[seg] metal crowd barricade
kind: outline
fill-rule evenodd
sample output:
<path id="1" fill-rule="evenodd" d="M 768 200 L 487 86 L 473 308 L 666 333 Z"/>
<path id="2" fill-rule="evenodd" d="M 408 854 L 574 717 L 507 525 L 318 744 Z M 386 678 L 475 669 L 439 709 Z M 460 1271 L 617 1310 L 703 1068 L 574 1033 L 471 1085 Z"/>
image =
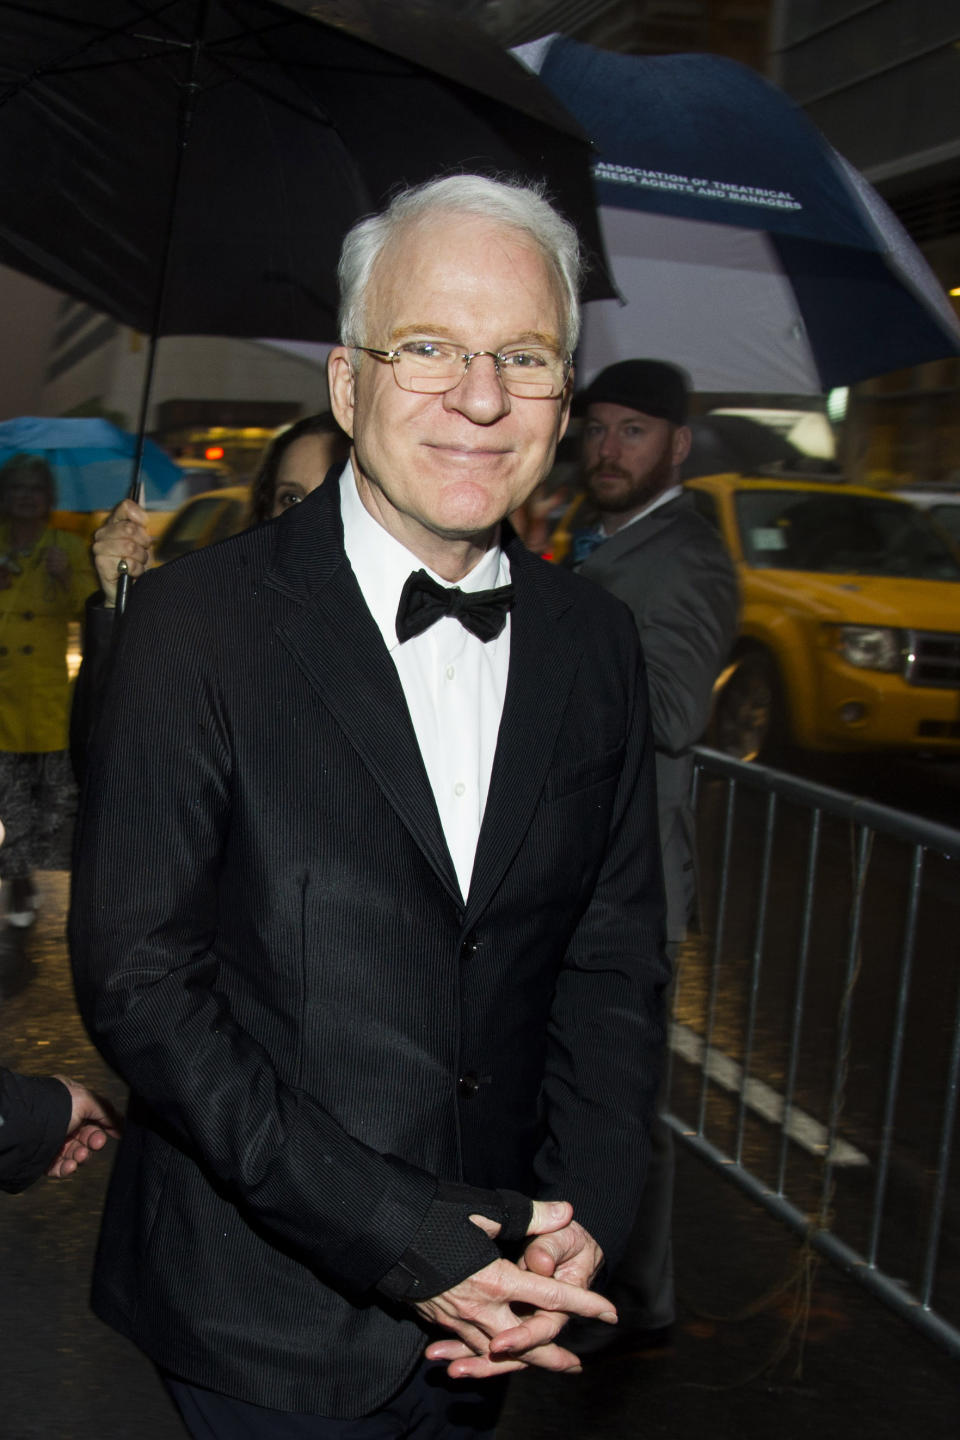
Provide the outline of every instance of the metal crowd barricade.
<path id="1" fill-rule="evenodd" d="M 960 897 L 960 831 L 764 767 L 744 764 L 703 747 L 697 749 L 694 790 L 701 872 L 701 934 L 681 952 L 674 1003 L 666 1122 L 679 1138 L 918 1328 L 960 1356 L 960 1284 L 944 1283 L 960 1276 L 960 1175 L 950 1176 L 960 1080 L 960 924 L 952 923 Z M 953 1271 L 947 1276 L 942 1261 L 945 1238 Z"/>

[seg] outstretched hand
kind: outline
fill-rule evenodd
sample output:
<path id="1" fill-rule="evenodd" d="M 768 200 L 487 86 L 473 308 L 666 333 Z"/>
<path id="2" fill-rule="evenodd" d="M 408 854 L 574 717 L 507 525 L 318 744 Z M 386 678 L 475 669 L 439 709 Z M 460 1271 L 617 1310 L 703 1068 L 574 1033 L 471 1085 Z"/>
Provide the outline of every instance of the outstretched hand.
<path id="1" fill-rule="evenodd" d="M 110 1102 L 96 1095 L 85 1086 L 59 1074 L 56 1078 L 69 1090 L 72 1105 L 67 1134 L 60 1149 L 46 1172 L 50 1178 L 65 1178 L 70 1175 L 94 1153 L 106 1146 L 108 1137 L 119 1138 L 123 1122 Z"/>
<path id="2" fill-rule="evenodd" d="M 439 1340 L 427 1346 L 426 1358 L 447 1361 L 450 1377 L 480 1379 L 533 1366 L 561 1372 L 579 1372 L 580 1358 L 553 1342 L 573 1314 L 616 1324 L 614 1305 L 587 1288 L 602 1263 L 602 1253 L 592 1238 L 573 1218 L 572 1207 L 566 1202 L 535 1202 L 527 1234 L 534 1237 L 517 1264 L 501 1258 L 440 1295 L 416 1304 L 423 1317 L 454 1332 L 457 1338 Z M 469 1218 L 493 1238 L 499 1232 L 499 1225 L 479 1214 Z"/>

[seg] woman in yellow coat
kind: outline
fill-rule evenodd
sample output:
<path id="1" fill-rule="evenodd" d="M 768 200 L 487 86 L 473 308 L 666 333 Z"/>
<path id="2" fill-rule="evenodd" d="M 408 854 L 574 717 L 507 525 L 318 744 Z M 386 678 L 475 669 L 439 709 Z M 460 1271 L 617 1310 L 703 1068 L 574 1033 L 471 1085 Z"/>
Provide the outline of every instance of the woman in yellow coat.
<path id="1" fill-rule="evenodd" d="M 67 666 L 68 624 L 82 615 L 84 600 L 96 587 L 85 544 L 76 536 L 50 528 L 49 519 L 55 503 L 55 483 L 49 467 L 41 457 L 18 453 L 0 467 L 0 811 L 7 829 L 7 843 L 0 852 L 0 878 L 8 889 L 7 920 L 12 925 L 28 926 L 34 919 L 32 871 L 46 865 L 50 848 L 76 801 L 69 761 L 68 738 L 71 689 Z"/>

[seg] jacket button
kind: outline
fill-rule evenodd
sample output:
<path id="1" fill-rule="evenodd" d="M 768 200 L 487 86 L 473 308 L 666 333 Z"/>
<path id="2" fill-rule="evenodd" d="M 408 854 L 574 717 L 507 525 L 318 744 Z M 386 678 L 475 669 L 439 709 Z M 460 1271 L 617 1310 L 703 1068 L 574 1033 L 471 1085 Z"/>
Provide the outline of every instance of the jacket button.
<path id="1" fill-rule="evenodd" d="M 22 618 L 26 621 L 31 621 L 34 617 L 34 612 L 29 610 L 24 612 Z"/>
<path id="2" fill-rule="evenodd" d="M 26 645 L 21 648 L 21 653 L 25 655 L 29 655 L 33 653 L 33 645 Z"/>
<path id="3" fill-rule="evenodd" d="M 477 1076 L 472 1073 L 466 1073 L 459 1078 L 457 1086 L 460 1097 L 466 1100 L 475 1098 L 479 1090 L 479 1082 Z"/>
<path id="4" fill-rule="evenodd" d="M 9 653 L 8 651 L 8 647 L 4 646 L 0 646 L 0 656 L 5 656 Z"/>
<path id="5" fill-rule="evenodd" d="M 461 944 L 460 953 L 460 961 L 467 961 L 473 959 L 476 955 L 479 948 L 478 944 L 472 935 L 468 935 Z"/>

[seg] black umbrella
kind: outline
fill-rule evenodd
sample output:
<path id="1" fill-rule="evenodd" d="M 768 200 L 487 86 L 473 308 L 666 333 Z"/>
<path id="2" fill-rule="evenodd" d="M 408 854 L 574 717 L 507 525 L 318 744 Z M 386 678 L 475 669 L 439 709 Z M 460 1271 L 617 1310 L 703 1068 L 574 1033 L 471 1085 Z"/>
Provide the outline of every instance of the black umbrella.
<path id="1" fill-rule="evenodd" d="M 535 78 L 478 30 L 423 0 L 43 0 L 0 1 L 0 260 L 151 334 L 204 334 L 335 340 L 336 262 L 343 234 L 360 215 L 379 208 L 393 189 L 453 169 L 544 178 L 557 204 L 576 224 L 593 259 L 590 295 L 613 295 L 605 273 L 589 168 L 589 146 L 578 126 Z"/>
<path id="2" fill-rule="evenodd" d="M 690 451 L 681 468 L 681 475 L 685 479 L 720 473 L 750 474 L 773 466 L 788 471 L 801 471 L 808 460 L 797 447 L 771 427 L 746 417 L 725 415 L 710 415 L 691 421 L 692 442 Z"/>
<path id="3" fill-rule="evenodd" d="M 589 171 L 590 146 L 577 125 L 535 78 L 479 31 L 426 0 L 14 0 L 0 0 L 0 260 L 147 332 L 151 339 L 130 494 L 136 494 L 157 337 L 163 334 L 208 334 L 318 340 L 336 338 L 336 263 L 343 235 L 361 215 L 380 207 L 393 189 L 446 171 L 513 174 L 546 181 L 557 206 L 578 226 L 591 261 L 588 295 L 610 296 Z"/>

